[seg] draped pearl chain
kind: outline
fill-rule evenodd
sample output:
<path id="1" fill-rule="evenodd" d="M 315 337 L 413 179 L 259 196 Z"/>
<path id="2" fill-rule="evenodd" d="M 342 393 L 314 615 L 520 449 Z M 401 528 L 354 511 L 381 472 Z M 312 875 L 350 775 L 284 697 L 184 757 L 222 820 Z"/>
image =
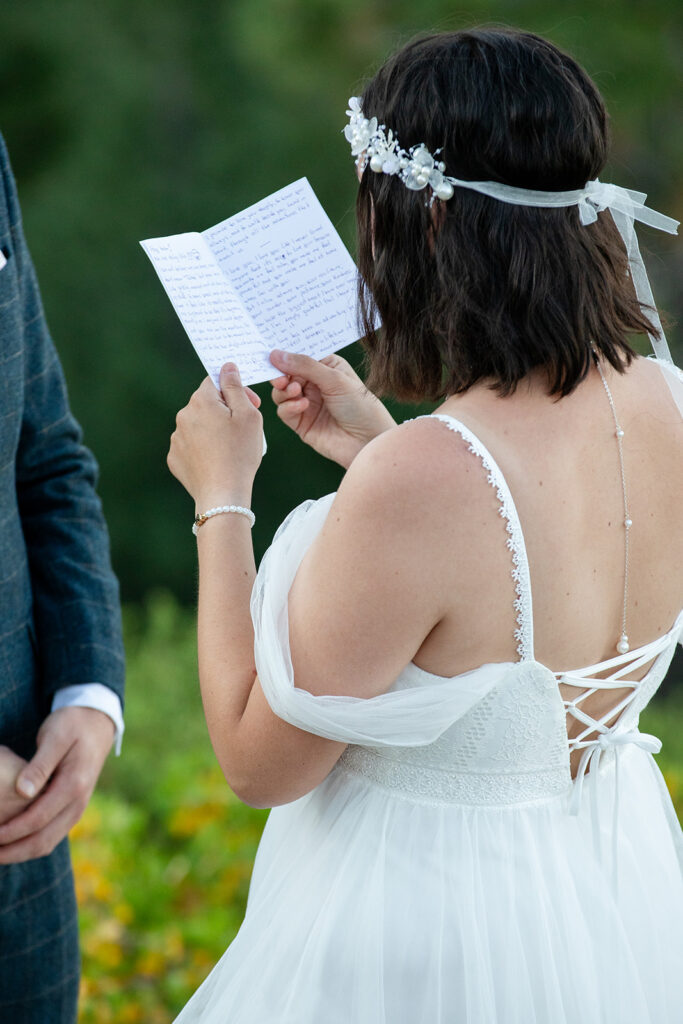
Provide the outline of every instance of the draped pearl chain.
<path id="1" fill-rule="evenodd" d="M 615 434 L 617 442 L 623 498 L 624 552 L 624 585 L 621 635 L 615 647 L 619 654 L 626 654 L 630 648 L 629 639 L 626 631 L 629 575 L 629 548 L 630 532 L 633 524 L 629 509 L 623 449 L 624 432 L 619 423 L 612 395 L 598 358 L 595 354 L 595 361 L 610 405 L 615 427 Z"/>

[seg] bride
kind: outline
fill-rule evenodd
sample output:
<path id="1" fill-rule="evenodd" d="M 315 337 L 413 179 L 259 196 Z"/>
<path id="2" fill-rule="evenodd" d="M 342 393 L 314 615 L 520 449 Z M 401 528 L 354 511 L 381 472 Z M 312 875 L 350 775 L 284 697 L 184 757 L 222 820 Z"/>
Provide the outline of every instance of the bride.
<path id="1" fill-rule="evenodd" d="M 348 470 L 337 494 L 298 507 L 283 524 L 256 575 L 250 532 L 252 484 L 262 456 L 259 402 L 230 363 L 222 369 L 220 395 L 207 379 L 178 416 L 168 465 L 195 500 L 199 571 L 199 677 L 211 741 L 228 783 L 246 803 L 272 808 L 256 860 L 245 921 L 234 943 L 177 1019 L 186 1024 L 675 1024 L 683 1004 L 683 846 L 680 828 L 654 758 L 662 743 L 638 730 L 638 716 L 661 683 L 683 629 L 683 473 L 683 386 L 666 348 L 633 233 L 633 218 L 672 231 L 675 223 L 643 207 L 644 196 L 597 181 L 608 155 L 607 116 L 596 86 L 572 59 L 533 34 L 487 29 L 431 36 L 408 45 L 384 65 L 350 107 L 346 134 L 357 162 L 360 305 L 369 365 L 367 389 L 344 360 L 273 352 L 273 394 L 280 417 L 310 445 Z M 441 402 L 436 413 L 396 425 L 373 392 Z M 628 336 L 649 333 L 660 359 L 637 358 Z"/>

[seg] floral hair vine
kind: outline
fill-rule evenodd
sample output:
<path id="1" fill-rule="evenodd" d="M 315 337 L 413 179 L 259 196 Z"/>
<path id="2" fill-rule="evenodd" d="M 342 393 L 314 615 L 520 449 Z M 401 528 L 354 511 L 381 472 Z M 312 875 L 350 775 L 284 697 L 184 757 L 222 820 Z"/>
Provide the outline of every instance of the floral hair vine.
<path id="1" fill-rule="evenodd" d="M 426 205 L 431 206 L 436 198 L 446 201 L 453 196 L 456 186 L 471 190 L 507 204 L 540 208 L 577 207 L 581 225 L 586 226 L 596 222 L 600 213 L 609 210 L 621 236 L 629 262 L 629 270 L 638 300 L 646 310 L 653 327 L 649 334 L 655 356 L 667 364 L 673 362 L 656 307 L 634 229 L 634 220 L 671 234 L 677 234 L 678 222 L 646 206 L 647 194 L 597 180 L 589 180 L 581 188 L 565 191 L 542 191 L 513 186 L 496 181 L 470 181 L 444 175 L 446 165 L 437 159 L 440 149 L 433 156 L 423 143 L 407 151 L 402 149 L 392 131 L 379 124 L 376 117 L 369 119 L 363 115 L 360 98 L 351 97 L 347 113 L 349 120 L 343 131 L 360 169 L 364 171 L 368 164 L 373 172 L 397 176 L 409 190 L 419 191 L 429 186 L 433 194 Z M 683 415 L 683 399 L 671 386 L 672 396 Z"/>
<path id="2" fill-rule="evenodd" d="M 373 172 L 399 176 L 407 188 L 413 191 L 420 191 L 427 186 L 431 187 L 432 195 L 428 205 L 432 205 L 435 199 L 448 200 L 454 195 L 454 186 L 445 175 L 445 164 L 436 160 L 439 150 L 433 156 L 424 144 L 412 147 L 409 151 L 402 149 L 392 131 L 387 131 L 385 125 L 379 125 L 376 117 L 369 119 L 363 115 L 360 97 L 350 97 L 347 112 L 349 123 L 344 129 L 344 134 L 351 147 L 352 156 L 359 158 L 358 165 L 362 171 L 369 164 Z"/>

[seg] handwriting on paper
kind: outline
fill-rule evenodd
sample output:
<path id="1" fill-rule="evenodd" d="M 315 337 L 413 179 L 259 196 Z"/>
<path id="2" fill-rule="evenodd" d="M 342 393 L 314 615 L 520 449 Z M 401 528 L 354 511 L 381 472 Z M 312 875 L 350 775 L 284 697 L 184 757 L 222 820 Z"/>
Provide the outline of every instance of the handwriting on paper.
<path id="1" fill-rule="evenodd" d="M 229 357 L 239 364 L 246 380 L 261 362 L 253 357 L 256 352 L 266 353 L 265 343 L 234 289 L 221 270 L 202 236 L 195 232 L 148 241 L 143 244 L 173 305 L 208 373 L 217 382 L 221 366 Z"/>
<path id="2" fill-rule="evenodd" d="M 217 371 L 227 359 L 238 363 L 244 383 L 257 383 L 277 375 L 267 355 L 275 347 L 306 353 L 318 359 L 356 340 L 356 267 L 306 179 L 300 180 L 200 234 L 194 232 L 143 241 L 143 246 L 207 371 L 217 381 Z"/>

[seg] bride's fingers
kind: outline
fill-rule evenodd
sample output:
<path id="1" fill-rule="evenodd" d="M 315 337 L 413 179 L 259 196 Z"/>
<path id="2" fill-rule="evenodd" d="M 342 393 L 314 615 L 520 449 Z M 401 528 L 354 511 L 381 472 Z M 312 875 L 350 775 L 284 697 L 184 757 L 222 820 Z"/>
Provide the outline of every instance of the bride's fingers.
<path id="1" fill-rule="evenodd" d="M 287 394 L 296 394 L 303 390 L 305 382 L 301 377 L 281 377 L 270 381 L 273 388 L 278 390 Z"/>
<path id="2" fill-rule="evenodd" d="M 301 397 L 304 390 L 301 384 L 298 380 L 291 380 L 284 389 L 280 390 L 273 388 L 272 395 L 274 402 L 278 404 L 292 399 Z"/>
<path id="3" fill-rule="evenodd" d="M 258 409 L 261 404 L 261 399 L 259 395 L 249 387 L 245 385 L 245 391 L 249 399 L 254 407 Z"/>
<path id="4" fill-rule="evenodd" d="M 309 400 L 309 397 L 303 393 L 300 393 L 287 398 L 283 404 L 289 406 L 298 406 L 301 402 L 308 404 Z"/>
<path id="5" fill-rule="evenodd" d="M 334 353 L 321 359 L 320 362 L 329 367 L 338 371 L 351 378 L 357 378 L 357 374 L 351 365 L 342 357 Z"/>
<path id="6" fill-rule="evenodd" d="M 285 419 L 292 417 L 297 416 L 306 411 L 309 405 L 309 399 L 304 396 L 298 398 L 280 402 L 277 407 L 277 413 L 280 418 Z"/>
<path id="7" fill-rule="evenodd" d="M 278 390 L 274 387 L 273 387 L 271 395 L 274 402 L 278 406 L 284 403 L 288 400 L 286 393 L 282 390 Z"/>
<path id="8" fill-rule="evenodd" d="M 292 378 L 284 389 L 284 395 L 287 397 L 298 397 L 303 391 L 302 381 Z"/>
<path id="9" fill-rule="evenodd" d="M 297 382 L 302 385 L 305 383 L 306 379 L 300 375 L 288 374 L 274 378 L 270 380 L 271 385 L 280 389 L 285 389 L 293 382 Z"/>

